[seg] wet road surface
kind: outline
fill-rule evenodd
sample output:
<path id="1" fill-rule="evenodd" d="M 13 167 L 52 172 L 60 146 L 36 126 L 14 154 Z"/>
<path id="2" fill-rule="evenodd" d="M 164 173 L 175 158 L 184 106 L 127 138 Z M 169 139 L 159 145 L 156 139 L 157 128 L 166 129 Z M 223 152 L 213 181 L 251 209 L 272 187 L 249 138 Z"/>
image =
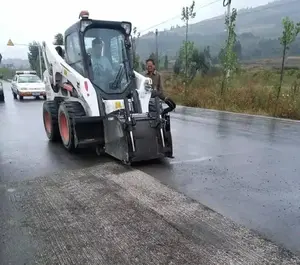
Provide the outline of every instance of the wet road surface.
<path id="1" fill-rule="evenodd" d="M 300 187 L 300 160 L 299 156 L 300 142 L 300 123 L 288 121 L 185 108 L 178 108 L 172 116 L 172 125 L 175 159 L 152 163 L 144 163 L 134 167 L 147 173 L 169 186 L 200 202 L 225 216 L 262 234 L 267 238 L 290 249 L 300 255 L 300 205 L 299 201 Z M 6 104 L 0 104 L 1 123 L 0 128 L 0 182 L 15 181 L 30 179 L 66 169 L 77 169 L 108 162 L 113 160 L 107 157 L 100 158 L 90 151 L 79 155 L 72 155 L 65 151 L 60 145 L 49 144 L 45 135 L 41 116 L 43 100 L 27 99 L 23 101 L 13 100 L 9 85 L 5 84 Z"/>

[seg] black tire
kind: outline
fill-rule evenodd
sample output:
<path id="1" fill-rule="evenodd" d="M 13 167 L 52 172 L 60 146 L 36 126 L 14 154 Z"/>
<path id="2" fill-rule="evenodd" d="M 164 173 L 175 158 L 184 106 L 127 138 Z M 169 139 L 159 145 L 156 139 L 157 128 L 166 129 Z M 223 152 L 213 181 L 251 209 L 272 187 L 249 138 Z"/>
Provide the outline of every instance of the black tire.
<path id="1" fill-rule="evenodd" d="M 86 115 L 84 109 L 80 103 L 78 102 L 72 101 L 68 101 L 70 102 L 62 102 L 59 107 L 58 112 L 58 118 L 59 130 L 62 141 L 64 146 L 67 150 L 71 152 L 75 151 L 75 142 L 74 137 L 73 122 L 73 118 L 78 117 L 82 117 Z"/>
<path id="2" fill-rule="evenodd" d="M 57 141 L 61 139 L 58 125 L 58 106 L 56 102 L 54 101 L 45 101 L 43 105 L 43 118 L 44 128 L 47 136 L 50 141 Z"/>
<path id="3" fill-rule="evenodd" d="M 0 102 L 5 102 L 5 100 L 4 93 L 2 92 L 0 92 Z"/>
<path id="4" fill-rule="evenodd" d="M 44 97 L 43 95 L 44 100 L 48 99 L 47 98 L 46 94 Z"/>
<path id="5" fill-rule="evenodd" d="M 23 100 L 23 96 L 20 96 L 19 94 L 19 100 Z"/>

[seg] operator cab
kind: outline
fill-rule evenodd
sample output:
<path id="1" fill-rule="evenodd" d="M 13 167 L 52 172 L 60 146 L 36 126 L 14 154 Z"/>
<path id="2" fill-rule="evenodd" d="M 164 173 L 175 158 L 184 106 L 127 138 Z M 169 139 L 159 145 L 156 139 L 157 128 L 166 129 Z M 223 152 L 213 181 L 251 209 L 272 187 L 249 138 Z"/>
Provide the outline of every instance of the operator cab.
<path id="1" fill-rule="evenodd" d="M 135 89 L 135 82 L 133 82 L 134 77 L 132 63 L 130 35 L 132 26 L 130 22 L 122 22 L 95 20 L 90 19 L 87 10 L 80 13 L 80 20 L 65 31 L 65 59 L 67 63 L 79 73 L 90 80 L 96 89 L 104 99 L 114 99 L 127 96 Z"/>

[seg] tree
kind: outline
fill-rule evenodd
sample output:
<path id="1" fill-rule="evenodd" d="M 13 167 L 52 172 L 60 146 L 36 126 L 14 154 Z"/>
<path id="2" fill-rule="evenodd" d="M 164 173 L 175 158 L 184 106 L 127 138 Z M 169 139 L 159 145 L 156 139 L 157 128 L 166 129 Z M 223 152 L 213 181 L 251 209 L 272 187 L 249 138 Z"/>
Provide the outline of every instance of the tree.
<path id="1" fill-rule="evenodd" d="M 239 40 L 238 40 L 233 47 L 233 51 L 236 55 L 238 60 L 242 59 L 242 46 Z"/>
<path id="2" fill-rule="evenodd" d="M 282 60 L 280 78 L 279 86 L 278 86 L 276 98 L 278 101 L 280 94 L 283 80 L 284 72 L 285 61 L 287 53 L 290 48 L 290 45 L 293 43 L 300 32 L 300 23 L 295 23 L 287 17 L 285 17 L 282 21 L 283 27 L 283 31 L 282 35 L 279 39 L 281 44 L 283 48 L 282 53 Z"/>
<path id="3" fill-rule="evenodd" d="M 164 61 L 164 69 L 167 70 L 168 70 L 168 66 L 169 64 L 168 60 L 168 56 L 166 55 L 165 54 Z"/>
<path id="4" fill-rule="evenodd" d="M 133 62 L 133 67 L 135 71 L 139 72 L 140 70 L 140 58 L 138 54 L 135 54 L 134 58 L 132 59 L 134 59 Z"/>
<path id="5" fill-rule="evenodd" d="M 143 72 L 146 68 L 146 66 L 144 61 L 140 61 L 140 65 Z"/>
<path id="6" fill-rule="evenodd" d="M 210 46 L 206 46 L 203 53 L 204 53 L 204 56 L 207 63 L 207 66 L 210 68 L 212 65 L 212 57 L 210 51 Z"/>
<path id="7" fill-rule="evenodd" d="M 196 12 L 194 12 L 195 5 L 195 1 L 193 1 L 190 7 L 186 6 L 182 8 L 182 14 L 181 20 L 185 22 L 186 26 L 185 42 L 187 43 L 188 39 L 188 31 L 189 21 L 194 18 L 195 18 L 196 14 Z M 188 47 L 186 44 L 185 49 L 186 49 L 185 52 L 186 57 L 185 58 L 185 73 L 187 77 L 188 65 L 188 50 L 187 52 Z"/>
<path id="8" fill-rule="evenodd" d="M 221 58 L 221 62 L 223 69 L 223 78 L 221 90 L 221 94 L 223 94 L 225 87 L 226 89 L 229 81 L 231 71 L 236 71 L 237 67 L 237 56 L 233 49 L 236 43 L 235 23 L 237 15 L 237 11 L 233 7 L 231 16 L 227 15 L 225 19 L 225 24 L 227 28 L 228 33 L 228 37 L 226 41 L 226 49 L 221 52 L 220 54 Z"/>
<path id="9" fill-rule="evenodd" d="M 175 62 L 173 68 L 174 73 L 177 75 L 178 75 L 180 74 L 182 62 L 181 63 L 180 57 L 178 57 Z"/>
<path id="10" fill-rule="evenodd" d="M 199 51 L 195 46 L 194 42 L 188 41 L 189 42 L 184 42 L 179 51 L 179 55 L 176 61 L 173 69 L 175 74 L 180 74 L 180 73 L 184 74 L 186 84 L 189 84 L 193 79 L 197 73 L 197 72 L 201 72 L 202 74 L 206 74 L 210 68 L 208 55 L 207 52 L 207 48 L 206 51 Z M 186 59 L 187 57 L 189 62 L 188 67 L 186 71 L 185 62 L 185 57 Z M 186 53 L 187 50 L 187 55 Z"/>
<path id="11" fill-rule="evenodd" d="M 133 65 L 135 70 L 138 71 L 140 70 L 140 58 L 136 51 L 138 39 L 140 37 L 140 33 L 136 31 L 138 30 L 136 29 L 138 28 L 134 27 L 132 32 L 133 32 L 132 44 L 133 52 Z"/>
<path id="12" fill-rule="evenodd" d="M 42 77 L 42 74 L 44 72 L 45 68 L 44 61 L 43 62 L 43 57 L 41 57 L 42 71 L 42 73 L 40 71 L 39 50 L 38 46 L 39 44 L 35 41 L 33 41 L 33 42 L 29 44 L 29 47 L 28 58 L 31 69 L 36 71 L 39 76 Z"/>
<path id="13" fill-rule="evenodd" d="M 159 63 L 157 62 L 156 61 L 156 56 L 154 52 L 153 52 L 149 55 L 149 59 L 153 59 L 152 60 L 156 62 L 154 63 Z"/>
<path id="14" fill-rule="evenodd" d="M 2 54 L 0 52 L 0 65 L 2 61 Z"/>
<path id="15" fill-rule="evenodd" d="M 64 39 L 63 34 L 59 33 L 55 35 L 54 40 L 54 45 L 64 45 Z"/>

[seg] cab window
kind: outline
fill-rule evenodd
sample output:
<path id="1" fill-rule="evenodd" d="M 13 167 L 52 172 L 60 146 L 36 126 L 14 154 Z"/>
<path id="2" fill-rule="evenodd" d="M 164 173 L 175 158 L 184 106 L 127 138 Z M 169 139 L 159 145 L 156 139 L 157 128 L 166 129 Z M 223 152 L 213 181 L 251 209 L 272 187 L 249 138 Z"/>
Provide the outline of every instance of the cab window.
<path id="1" fill-rule="evenodd" d="M 123 40 L 122 36 L 115 36 L 117 37 L 113 37 L 110 41 L 110 44 L 111 60 L 113 64 L 118 64 L 122 63 L 123 58 L 122 55 L 122 46 L 119 44 L 121 44 Z"/>
<path id="2" fill-rule="evenodd" d="M 84 75 L 84 71 L 81 52 L 80 45 L 79 37 L 77 32 L 74 32 L 72 33 L 66 37 L 66 60 L 71 67 L 72 67 L 78 72 L 82 75 Z"/>

